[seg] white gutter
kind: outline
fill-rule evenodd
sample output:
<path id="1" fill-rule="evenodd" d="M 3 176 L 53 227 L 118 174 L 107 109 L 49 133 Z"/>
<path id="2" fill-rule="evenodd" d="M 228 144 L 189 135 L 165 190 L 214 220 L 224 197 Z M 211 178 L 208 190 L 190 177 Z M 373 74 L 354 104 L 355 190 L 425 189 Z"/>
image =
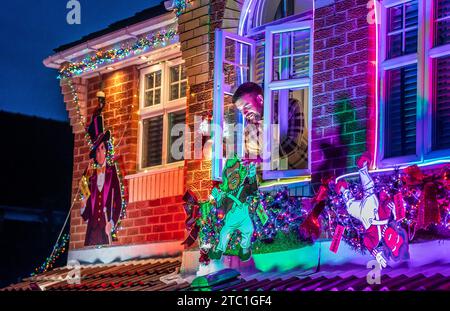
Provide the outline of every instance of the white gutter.
<path id="1" fill-rule="evenodd" d="M 177 23 L 177 19 L 174 12 L 169 12 L 167 14 L 161 15 L 123 28 L 118 30 L 82 43 L 78 45 L 50 56 L 43 60 L 44 65 L 49 68 L 59 69 L 62 63 L 69 62 L 82 56 L 100 49 L 128 39 L 135 38 L 140 35 L 149 32 Z"/>

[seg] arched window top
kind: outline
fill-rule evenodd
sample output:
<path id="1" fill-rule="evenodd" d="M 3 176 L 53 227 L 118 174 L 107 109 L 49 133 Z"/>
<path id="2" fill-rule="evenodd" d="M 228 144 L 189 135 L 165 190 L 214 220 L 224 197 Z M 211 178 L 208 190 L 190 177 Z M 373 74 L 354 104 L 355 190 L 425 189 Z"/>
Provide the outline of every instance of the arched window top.
<path id="1" fill-rule="evenodd" d="M 252 23 L 252 28 L 261 26 L 272 23 L 272 22 L 292 16 L 300 15 L 308 12 L 312 12 L 313 8 L 313 0 L 260 0 L 255 8 L 255 12 Z"/>
<path id="2" fill-rule="evenodd" d="M 244 18 L 241 22 L 242 27 L 240 34 L 248 33 L 255 29 L 262 27 L 266 25 L 276 23 L 276 21 L 289 20 L 290 17 L 295 19 L 295 17 L 307 15 L 307 14 L 312 12 L 314 8 L 314 0 L 247 0 L 247 12 L 245 12 Z"/>

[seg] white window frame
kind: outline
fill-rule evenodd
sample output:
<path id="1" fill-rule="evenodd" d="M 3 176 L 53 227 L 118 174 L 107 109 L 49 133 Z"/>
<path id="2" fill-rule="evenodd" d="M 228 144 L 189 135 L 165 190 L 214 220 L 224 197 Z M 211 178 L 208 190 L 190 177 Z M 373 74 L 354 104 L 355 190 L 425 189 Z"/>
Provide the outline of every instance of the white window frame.
<path id="1" fill-rule="evenodd" d="M 140 69 L 140 77 L 139 88 L 141 96 L 139 96 L 139 116 L 138 139 L 138 170 L 141 171 L 166 169 L 171 167 L 184 166 L 184 160 L 168 163 L 168 138 L 170 134 L 168 126 L 169 124 L 168 115 L 173 112 L 186 111 L 186 96 L 175 100 L 169 101 L 170 95 L 170 67 L 176 66 L 185 63 L 181 58 L 178 58 L 173 60 L 163 61 L 157 64 Z M 162 148 L 162 156 L 161 165 L 151 166 L 143 166 L 143 150 L 144 146 L 143 141 L 144 136 L 143 127 L 143 120 L 154 117 L 163 115 Z M 145 76 L 150 73 L 159 70 L 162 72 L 161 79 L 161 104 L 145 107 Z"/>
<path id="2" fill-rule="evenodd" d="M 433 133 L 433 128 L 432 124 L 433 120 L 433 116 L 434 96 L 433 92 L 434 76 L 434 63 L 437 58 L 450 56 L 450 43 L 434 47 L 435 28 L 434 26 L 436 21 L 434 12 L 435 4 L 434 6 L 436 0 L 427 0 L 425 3 L 425 13 L 431 20 L 431 22 L 426 24 L 425 30 L 428 35 L 424 43 L 424 50 L 425 65 L 424 72 L 429 73 L 428 79 L 424 79 L 425 84 L 424 87 L 424 97 L 429 104 L 423 109 L 427 119 L 424 127 L 425 133 L 424 160 L 426 161 L 445 158 L 450 158 L 450 148 L 432 151 Z M 445 18 L 450 18 L 450 16 Z"/>
<path id="3" fill-rule="evenodd" d="M 172 67 L 180 66 L 181 65 L 185 63 L 180 59 L 175 62 L 169 62 L 169 65 L 167 66 L 168 86 L 168 94 L 167 98 L 169 102 L 173 102 L 177 101 L 181 99 L 186 99 L 186 96 L 171 100 L 170 99 L 171 86 L 176 84 L 178 86 L 180 97 L 181 95 L 181 84 L 186 81 L 186 89 L 187 87 L 187 76 L 183 79 L 181 79 L 181 73 L 180 71 L 179 76 L 180 80 L 173 82 L 170 81 L 170 71 Z"/>
<path id="4" fill-rule="evenodd" d="M 212 168 L 211 172 L 213 180 L 221 180 L 223 161 L 223 145 L 224 115 L 224 95 L 227 94 L 232 95 L 228 86 L 225 82 L 223 71 L 223 64 L 225 61 L 225 41 L 227 38 L 250 46 L 250 56 L 249 81 L 254 81 L 255 76 L 254 71 L 255 41 L 244 37 L 226 32 L 221 29 L 216 29 L 215 34 L 215 47 L 214 76 L 214 91 L 213 114 L 213 122 L 215 130 L 212 131 L 212 139 L 213 143 L 212 148 Z M 239 141 L 234 143 L 237 143 L 238 156 L 243 157 L 244 147 L 243 141 L 238 139 Z"/>
<path id="5" fill-rule="evenodd" d="M 265 63 L 264 86 L 264 115 L 263 158 L 264 160 L 263 179 L 275 179 L 297 177 L 311 174 L 311 140 L 312 118 L 312 88 L 313 66 L 313 47 L 314 43 L 313 36 L 313 20 L 309 20 L 288 24 L 284 24 L 265 27 Z M 271 145 L 272 129 L 270 125 L 272 118 L 272 92 L 277 90 L 290 89 L 298 89 L 301 88 L 308 88 L 308 114 L 307 118 L 308 134 L 308 169 L 284 170 L 283 171 L 271 170 L 271 158 L 270 154 L 272 146 Z M 308 29 L 310 32 L 309 70 L 309 77 L 303 78 L 284 80 L 280 80 L 272 81 L 273 69 L 272 62 L 273 64 L 273 34 L 294 31 Z"/>
<path id="6" fill-rule="evenodd" d="M 425 163 L 440 159 L 450 159 L 450 149 L 436 151 L 432 151 L 432 143 L 433 99 L 433 62 L 435 58 L 443 56 L 450 55 L 450 44 L 436 47 L 433 47 L 434 41 L 434 0 L 418 0 L 418 43 L 417 52 L 410 54 L 390 59 L 386 59 L 387 41 L 387 12 L 388 8 L 412 1 L 410 0 L 384 0 L 381 4 L 381 17 L 379 55 L 379 61 L 378 66 L 380 91 L 378 95 L 379 97 L 379 126 L 377 130 L 378 140 L 378 149 L 377 166 L 380 168 L 392 167 L 417 163 Z M 387 94 L 386 85 L 386 71 L 392 69 L 400 68 L 412 64 L 417 64 L 417 99 L 416 122 L 416 155 L 403 156 L 388 158 L 384 158 L 385 146 L 385 142 L 386 98 Z"/>

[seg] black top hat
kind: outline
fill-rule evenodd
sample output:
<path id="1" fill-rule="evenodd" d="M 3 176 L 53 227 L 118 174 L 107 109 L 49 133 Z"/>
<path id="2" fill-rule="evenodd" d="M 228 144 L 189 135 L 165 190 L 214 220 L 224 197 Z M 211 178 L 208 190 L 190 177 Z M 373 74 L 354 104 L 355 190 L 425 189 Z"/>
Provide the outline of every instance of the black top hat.
<path id="1" fill-rule="evenodd" d="M 91 150 L 89 156 L 91 158 L 95 158 L 96 154 L 96 150 L 99 145 L 104 142 L 110 139 L 110 132 L 109 130 L 105 132 L 104 133 L 103 118 L 101 114 L 94 114 L 94 115 L 88 128 L 88 133 L 92 142 L 92 145 Z"/>

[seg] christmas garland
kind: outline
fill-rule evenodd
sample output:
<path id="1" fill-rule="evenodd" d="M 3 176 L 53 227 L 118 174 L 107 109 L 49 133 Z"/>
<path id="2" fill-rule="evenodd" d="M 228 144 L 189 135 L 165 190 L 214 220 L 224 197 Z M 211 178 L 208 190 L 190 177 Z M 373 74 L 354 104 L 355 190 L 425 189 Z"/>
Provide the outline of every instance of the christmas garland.
<path id="1" fill-rule="evenodd" d="M 404 216 L 396 225 L 406 230 L 410 241 L 414 239 L 416 232 L 420 229 L 432 231 L 433 235 L 445 238 L 450 238 L 450 166 L 444 167 L 439 174 L 429 175 L 424 175 L 417 166 L 412 166 L 402 171 L 396 169 L 392 173 L 374 176 L 374 190 L 378 197 L 393 201 L 396 195 L 402 199 L 405 212 Z M 322 227 L 326 229 L 332 237 L 339 225 L 345 228 L 341 239 L 354 250 L 364 254 L 366 250 L 363 241 L 365 230 L 361 222 L 348 214 L 343 194 L 335 189 L 335 183 L 329 183 L 328 188 L 328 196 L 324 213 Z M 365 195 L 359 180 L 349 182 L 349 189 L 352 197 L 359 201 Z M 424 218 L 423 214 L 433 208 L 437 212 Z M 432 188 L 431 194 L 427 188 Z"/>
<path id="2" fill-rule="evenodd" d="M 161 30 L 151 35 L 140 38 L 136 41 L 130 44 L 128 43 L 124 44 L 119 48 L 114 48 L 106 50 L 101 50 L 92 55 L 87 56 L 79 62 L 70 63 L 62 67 L 59 72 L 58 79 L 68 78 L 83 74 L 83 73 L 95 70 L 100 66 L 106 64 L 110 64 L 134 55 L 138 55 L 144 52 L 150 48 L 153 48 L 159 46 L 164 46 L 169 41 L 173 39 L 178 34 L 177 30 L 172 28 L 167 30 Z"/>

